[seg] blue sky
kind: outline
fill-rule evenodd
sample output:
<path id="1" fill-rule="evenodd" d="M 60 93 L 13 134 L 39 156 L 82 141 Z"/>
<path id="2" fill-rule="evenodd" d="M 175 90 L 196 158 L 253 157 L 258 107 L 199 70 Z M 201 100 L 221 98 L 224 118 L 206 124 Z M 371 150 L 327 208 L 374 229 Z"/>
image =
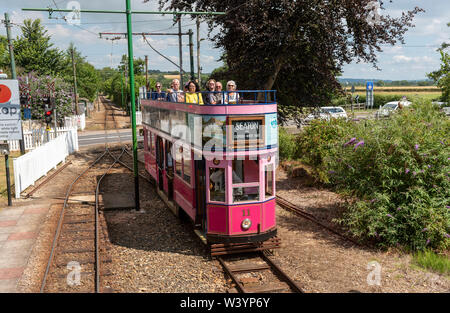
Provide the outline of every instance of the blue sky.
<path id="1" fill-rule="evenodd" d="M 405 45 L 383 46 L 383 52 L 378 53 L 378 65 L 382 71 L 375 70 L 372 65 L 354 62 L 345 66 L 342 77 L 347 78 L 357 78 L 403 80 L 424 79 L 427 73 L 439 68 L 440 56 L 436 50 L 444 40 L 450 43 L 450 27 L 445 26 L 450 20 L 450 0 L 394 0 L 392 4 L 385 0 L 385 10 L 380 10 L 378 14 L 399 17 L 402 11 L 412 10 L 416 5 L 427 11 L 419 13 L 414 20 L 416 27 L 412 28 L 405 34 Z M 19 26 L 25 18 L 41 18 L 50 35 L 55 46 L 61 49 L 66 49 L 71 41 L 95 67 L 117 66 L 122 55 L 127 53 L 126 39 L 113 41 L 98 38 L 98 32 L 126 32 L 125 17 L 117 14 L 93 14 L 81 13 L 81 24 L 77 26 L 70 25 L 61 18 L 66 14 L 52 13 L 57 19 L 49 19 L 48 13 L 40 12 L 23 12 L 20 8 L 42 8 L 51 7 L 66 8 L 71 0 L 0 0 L 1 19 L 8 11 L 14 24 L 13 31 L 14 38 L 20 34 Z M 134 15 L 133 20 L 133 32 L 177 32 L 177 25 L 173 26 L 172 17 L 168 15 Z M 134 57 L 149 56 L 149 69 L 176 70 L 175 66 L 157 54 L 139 37 L 134 36 Z M 178 64 L 178 36 L 150 36 L 146 38 L 153 46 Z M 214 48 L 211 42 L 204 40 L 201 46 L 201 64 L 204 73 L 222 65 L 218 60 L 223 51 Z M 78 0 L 82 9 L 124 10 L 125 0 Z M 146 3 L 141 0 L 131 0 L 133 10 L 157 11 L 157 0 L 151 0 Z M 183 39 L 183 68 L 189 71 L 188 39 L 186 35 Z M 182 20 L 183 30 L 195 29 L 195 21 L 185 16 Z M 201 23 L 200 38 L 207 38 L 207 23 Z M 5 27 L 0 27 L 0 35 L 6 35 Z"/>

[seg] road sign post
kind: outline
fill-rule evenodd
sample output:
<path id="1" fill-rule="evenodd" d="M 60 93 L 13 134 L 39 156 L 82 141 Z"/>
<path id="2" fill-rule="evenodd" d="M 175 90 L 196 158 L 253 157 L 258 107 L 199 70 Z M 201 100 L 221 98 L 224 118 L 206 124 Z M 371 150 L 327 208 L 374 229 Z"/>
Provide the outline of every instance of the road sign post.
<path id="1" fill-rule="evenodd" d="M 5 157 L 5 170 L 6 174 L 7 190 L 8 202 L 8 206 L 12 206 L 11 189 L 10 179 L 9 162 L 9 153 L 10 153 L 9 149 L 9 145 L 6 140 L 5 142 L 0 144 L 0 154 L 4 155 Z"/>
<path id="2" fill-rule="evenodd" d="M 373 82 L 372 81 L 368 81 L 366 84 L 366 108 L 373 108 L 374 104 L 373 90 L 374 86 Z"/>

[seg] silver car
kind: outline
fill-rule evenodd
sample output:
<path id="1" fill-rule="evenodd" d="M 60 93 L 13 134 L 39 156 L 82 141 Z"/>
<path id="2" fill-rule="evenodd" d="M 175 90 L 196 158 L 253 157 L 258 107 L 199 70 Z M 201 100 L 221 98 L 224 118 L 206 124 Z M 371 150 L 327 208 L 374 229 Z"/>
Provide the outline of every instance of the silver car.
<path id="1" fill-rule="evenodd" d="M 341 107 L 321 107 L 317 113 L 313 113 L 308 115 L 305 119 L 305 122 L 308 123 L 312 120 L 317 118 L 319 119 L 330 120 L 330 118 L 343 118 L 347 119 L 347 114 L 345 110 Z"/>

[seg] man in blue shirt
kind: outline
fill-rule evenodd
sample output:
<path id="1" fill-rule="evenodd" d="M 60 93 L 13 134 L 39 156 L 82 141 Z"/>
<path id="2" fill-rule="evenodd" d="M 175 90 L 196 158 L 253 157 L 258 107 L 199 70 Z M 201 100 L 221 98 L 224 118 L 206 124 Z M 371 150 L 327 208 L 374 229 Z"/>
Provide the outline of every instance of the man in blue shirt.
<path id="1" fill-rule="evenodd" d="M 172 89 L 170 90 L 171 89 L 168 90 L 167 101 L 172 102 L 184 102 L 184 92 L 179 89 L 180 87 L 180 83 L 178 79 L 174 79 L 172 82 Z"/>
<path id="2" fill-rule="evenodd" d="M 162 87 L 161 83 L 160 82 L 156 82 L 156 91 L 152 93 L 151 99 L 153 100 L 157 100 L 162 101 L 166 100 L 166 92 L 161 91 Z"/>

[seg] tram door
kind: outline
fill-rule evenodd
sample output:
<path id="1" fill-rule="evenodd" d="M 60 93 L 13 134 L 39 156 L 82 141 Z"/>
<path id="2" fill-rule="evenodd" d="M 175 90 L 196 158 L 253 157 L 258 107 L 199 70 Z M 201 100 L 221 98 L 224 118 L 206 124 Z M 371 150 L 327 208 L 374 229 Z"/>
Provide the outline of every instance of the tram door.
<path id="1" fill-rule="evenodd" d="M 197 202 L 196 219 L 195 224 L 202 224 L 202 229 L 206 230 L 206 179 L 205 162 L 204 158 L 201 160 L 195 160 L 195 167 L 196 189 L 196 204 Z"/>
<path id="2" fill-rule="evenodd" d="M 156 149 L 157 147 L 156 154 L 157 163 L 158 179 L 158 186 L 160 190 L 163 190 L 163 179 L 164 159 L 164 155 L 163 142 L 162 138 L 158 136 L 156 140 Z"/>
<path id="3" fill-rule="evenodd" d="M 172 142 L 168 141 L 166 141 L 165 149 L 166 167 L 166 174 L 168 189 L 167 191 L 168 199 L 171 200 L 173 199 L 173 176 L 174 171 L 173 164 L 174 164 L 172 156 Z"/>

